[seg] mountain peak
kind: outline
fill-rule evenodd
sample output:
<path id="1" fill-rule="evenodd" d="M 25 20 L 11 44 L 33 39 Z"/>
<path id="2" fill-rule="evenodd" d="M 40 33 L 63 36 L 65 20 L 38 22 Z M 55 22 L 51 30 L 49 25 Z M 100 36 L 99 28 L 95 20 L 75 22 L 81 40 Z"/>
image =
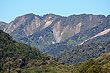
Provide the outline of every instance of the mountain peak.
<path id="1" fill-rule="evenodd" d="M 0 24 L 8 24 L 2 21 L 0 21 Z"/>
<path id="2" fill-rule="evenodd" d="M 110 15 L 106 16 L 110 18 Z"/>
<path id="3" fill-rule="evenodd" d="M 29 13 L 24 15 L 22 16 L 37 16 L 33 13 Z"/>

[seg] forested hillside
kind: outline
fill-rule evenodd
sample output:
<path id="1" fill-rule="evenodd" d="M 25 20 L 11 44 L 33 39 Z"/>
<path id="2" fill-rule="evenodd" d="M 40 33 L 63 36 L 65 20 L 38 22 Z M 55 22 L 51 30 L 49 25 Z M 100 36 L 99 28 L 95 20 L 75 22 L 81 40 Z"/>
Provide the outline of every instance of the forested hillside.
<path id="1" fill-rule="evenodd" d="M 104 46 L 99 45 L 101 44 L 92 44 L 93 47 L 94 45 L 94 50 L 96 50 L 97 49 L 97 52 L 98 50 L 97 54 L 92 54 L 93 55 L 97 55 L 101 54 L 100 52 L 105 53 L 104 55 L 101 56 L 95 59 L 95 58 L 89 60 L 78 64 L 72 64 L 64 63 L 58 60 L 58 58 L 50 57 L 45 54 L 45 55 L 43 54 L 39 51 L 38 50 L 27 45 L 22 43 L 18 43 L 10 37 L 10 35 L 0 30 L 0 72 L 3 73 L 100 73 L 108 73 L 110 72 L 109 67 L 110 67 L 109 63 L 110 57 L 109 59 L 110 55 L 109 53 L 107 53 L 104 52 L 108 51 L 109 52 L 109 46 L 109 42 L 103 44 Z M 79 49 L 75 49 L 78 50 L 73 56 L 80 59 L 78 59 L 76 59 L 77 63 L 85 60 L 82 59 L 86 59 L 89 54 L 91 56 L 91 53 L 93 53 L 95 53 L 90 47 L 89 49 L 87 48 L 92 46 L 88 45 L 86 45 L 84 50 Z M 69 62 L 75 63 L 75 59 L 71 59 L 71 61 Z M 84 51 L 85 54 L 82 54 L 78 51 Z M 67 55 L 64 57 L 68 59 L 67 54 L 68 53 L 64 53 Z M 91 52 L 85 52 L 88 50 L 90 50 Z M 81 55 L 82 55 L 81 58 L 78 57 Z M 99 49 L 96 48 L 98 47 L 100 47 Z M 104 51 L 100 49 L 104 49 Z M 71 56 L 71 52 L 70 54 L 69 56 Z M 108 48 L 108 49 L 106 49 L 104 48 Z M 99 52 L 99 54 L 98 53 Z"/>
<path id="2" fill-rule="evenodd" d="M 108 41 L 103 43 L 99 42 L 100 43 L 93 42 L 83 45 L 79 46 L 75 48 L 73 47 L 70 51 L 66 51 L 59 56 L 58 56 L 61 60 L 62 61 L 68 63 L 75 63 L 73 64 L 77 63 L 75 64 L 89 60 L 90 58 L 94 58 L 95 56 L 95 58 L 100 56 L 101 54 L 106 53 L 110 51 L 110 40 Z"/>
<path id="3" fill-rule="evenodd" d="M 41 72 L 46 73 L 55 73 L 53 72 L 61 73 L 61 72 L 65 73 L 70 72 L 68 73 L 73 72 L 74 65 L 64 64 L 66 63 L 59 62 L 57 58 L 47 56 L 45 53 L 45 55 L 43 54 L 35 48 L 33 48 L 25 44 L 16 42 L 16 41 L 11 38 L 9 34 L 5 33 L 4 32 L 0 30 L 0 72 L 3 73 L 43 73 Z"/>
<path id="4" fill-rule="evenodd" d="M 29 45 L 21 43 L 19 43 L 12 39 L 12 38 L 9 34 L 5 33 L 4 32 L 0 30 L 0 49 L 3 50 L 4 54 L 3 52 L 4 55 L 3 56 L 4 58 L 9 57 L 18 57 L 23 56 L 27 58 L 28 59 L 37 59 L 38 58 L 39 59 L 43 57 L 43 56 L 40 52 L 39 50 L 38 52 L 38 49 L 30 47 Z"/>
<path id="5" fill-rule="evenodd" d="M 106 53 L 101 56 L 100 57 L 91 59 L 81 64 L 80 63 L 77 69 L 76 67 L 75 73 L 110 73 L 110 53 Z"/>

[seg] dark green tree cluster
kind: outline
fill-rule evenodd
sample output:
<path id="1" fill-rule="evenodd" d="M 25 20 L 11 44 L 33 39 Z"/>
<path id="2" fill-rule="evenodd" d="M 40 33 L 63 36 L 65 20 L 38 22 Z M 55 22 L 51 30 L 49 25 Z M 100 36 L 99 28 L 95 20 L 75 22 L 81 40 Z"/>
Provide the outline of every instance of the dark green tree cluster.
<path id="1" fill-rule="evenodd" d="M 74 65 L 73 67 L 73 65 L 65 64 L 59 61 L 58 60 L 57 58 L 48 56 L 46 54 L 42 54 L 40 51 L 35 48 L 33 48 L 25 44 L 16 42 L 16 41 L 11 38 L 9 34 L 5 33 L 4 32 L 0 30 L 0 73 L 43 73 L 41 72 L 46 73 L 59 73 L 63 72 L 64 73 L 68 73 L 73 72 Z"/>
<path id="2" fill-rule="evenodd" d="M 77 69 L 76 67 L 75 73 L 110 73 L 110 53 L 105 53 L 105 54 L 95 59 L 95 58 L 89 60 L 79 65 Z"/>
<path id="3" fill-rule="evenodd" d="M 19 43 L 12 39 L 12 37 L 10 37 L 10 35 L 6 33 L 4 33 L 4 32 L 0 30 L 0 47 L 4 52 L 3 58 L 4 56 L 4 58 L 11 57 L 17 57 L 22 56 L 26 57 L 27 60 L 32 59 L 40 59 L 43 57 L 43 53 L 42 55 L 41 53 L 38 49 L 30 47 L 29 45 L 21 43 Z"/>
<path id="4" fill-rule="evenodd" d="M 66 51 L 60 55 L 57 57 L 60 58 L 61 61 L 68 63 L 79 64 L 77 63 L 83 62 L 95 57 L 96 58 L 100 56 L 102 54 L 106 53 L 110 51 L 110 41 L 108 38 L 108 41 L 102 42 L 98 42 L 94 41 L 89 43 L 87 43 L 83 45 L 81 45 L 77 47 L 73 47 L 70 51 Z"/>
<path id="5" fill-rule="evenodd" d="M 97 58 L 95 58 L 91 59 L 82 63 L 77 64 L 70 64 L 61 62 L 58 58 L 48 56 L 45 54 L 43 54 L 35 48 L 33 48 L 25 44 L 21 43 L 19 43 L 15 41 L 6 33 L 0 30 L 0 73 L 110 73 L 110 53 L 101 52 L 106 53 L 105 54 Z M 75 48 L 77 49 L 72 50 L 71 51 L 75 53 L 70 57 L 76 59 L 68 59 L 71 54 L 71 53 L 65 56 L 70 62 L 77 62 L 77 63 L 81 60 L 86 59 L 86 60 L 89 59 L 87 55 L 92 56 L 90 55 L 94 56 L 94 49 L 96 51 L 97 55 L 99 51 L 101 51 L 101 49 L 108 48 L 109 48 L 109 42 L 106 43 L 102 45 L 106 46 L 104 47 L 103 47 L 99 44 L 95 45 L 93 49 L 90 47 L 94 45 L 92 42 L 91 45 L 86 45 L 82 47 L 86 49 L 84 49 L 82 50 L 81 48 L 82 46 L 79 47 L 80 49 Z M 82 54 L 79 53 L 78 56 L 77 55 L 78 52 L 82 52 L 83 52 Z M 77 58 L 78 57 L 82 57 L 82 59 L 81 58 L 77 59 Z M 99 47 L 99 49 L 95 49 L 95 48 Z M 93 51 L 93 52 L 91 51 L 92 49 Z M 63 56 L 62 56 L 63 58 L 65 57 Z M 78 50 L 76 51 L 74 50 Z M 93 54 L 91 54 L 92 52 Z M 83 55 L 81 56 L 79 55 Z M 64 62 L 66 62 L 65 60 Z M 106 49 L 105 50 L 106 52 Z"/>

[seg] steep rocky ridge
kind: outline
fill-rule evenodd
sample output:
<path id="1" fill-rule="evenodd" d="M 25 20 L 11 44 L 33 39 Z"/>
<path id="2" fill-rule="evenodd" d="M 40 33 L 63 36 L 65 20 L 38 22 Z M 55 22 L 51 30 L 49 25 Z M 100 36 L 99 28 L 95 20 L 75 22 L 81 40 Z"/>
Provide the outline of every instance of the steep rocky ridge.
<path id="1" fill-rule="evenodd" d="M 31 13 L 29 14 L 28 14 L 21 16 L 18 17 L 7 25 L 10 25 L 7 27 L 6 28 L 5 32 L 9 33 L 14 39 L 20 42 L 23 42 L 28 44 L 34 47 L 36 47 L 40 48 L 40 51 L 42 51 L 50 45 L 63 42 L 64 41 L 70 38 L 83 31 L 85 31 L 91 28 L 96 27 L 96 26 L 101 24 L 104 20 L 106 17 L 103 15 L 99 15 L 85 14 L 77 15 L 73 15 L 66 17 L 61 16 L 52 14 L 47 14 L 43 16 L 39 16 Z"/>
<path id="2" fill-rule="evenodd" d="M 94 42 L 94 41 L 98 43 L 101 43 L 99 42 L 103 43 L 107 41 L 108 39 L 109 41 L 110 34 L 109 36 L 110 22 L 110 16 L 108 15 L 103 21 L 101 24 L 95 26 L 95 27 L 87 29 L 88 30 L 82 31 L 81 31 L 72 37 L 71 37 L 68 39 L 64 41 L 59 44 L 56 44 L 48 46 L 49 47 L 45 48 L 49 50 L 45 52 L 48 53 L 50 55 L 52 55 L 57 56 L 65 51 L 69 51 L 71 47 L 72 49 L 73 45 L 75 47 L 81 45 L 82 42 L 85 44 L 92 42 Z M 64 46 L 66 47 L 63 47 Z"/>
<path id="3" fill-rule="evenodd" d="M 9 26 L 9 24 L 1 21 L 0 24 L 0 29 L 4 31 L 5 31 L 8 26 Z"/>

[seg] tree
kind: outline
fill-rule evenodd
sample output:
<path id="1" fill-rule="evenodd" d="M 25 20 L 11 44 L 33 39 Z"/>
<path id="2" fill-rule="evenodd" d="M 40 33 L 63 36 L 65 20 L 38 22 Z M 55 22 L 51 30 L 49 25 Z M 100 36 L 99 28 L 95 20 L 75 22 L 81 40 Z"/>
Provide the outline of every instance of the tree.
<path id="1" fill-rule="evenodd" d="M 2 49 L 0 49 L 0 73 L 3 69 L 4 59 L 3 61 L 4 50 Z"/>
<path id="2" fill-rule="evenodd" d="M 0 59 L 4 58 L 3 57 L 4 51 L 3 49 L 0 49 Z"/>

